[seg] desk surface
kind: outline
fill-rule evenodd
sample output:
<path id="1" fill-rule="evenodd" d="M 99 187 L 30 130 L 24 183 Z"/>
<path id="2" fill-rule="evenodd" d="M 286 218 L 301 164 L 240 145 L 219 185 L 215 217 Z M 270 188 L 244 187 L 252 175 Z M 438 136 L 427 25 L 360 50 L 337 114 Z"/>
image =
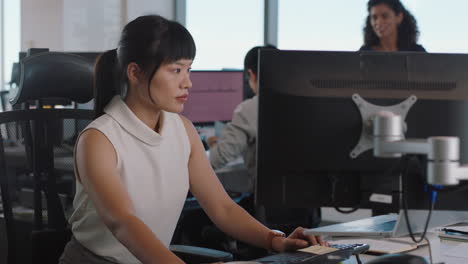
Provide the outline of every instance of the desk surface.
<path id="1" fill-rule="evenodd" d="M 440 253 L 441 257 L 445 264 L 453 264 L 468 263 L 468 251 L 466 251 L 466 257 L 462 258 L 454 257 L 445 255 L 446 252 L 453 249 L 458 246 L 463 245 L 461 246 L 465 245 L 468 250 L 468 243 L 464 242 L 455 241 L 449 240 L 441 240 Z M 422 246 L 412 251 L 406 252 L 404 253 L 425 257 L 430 264 L 429 255 L 429 246 L 425 245 L 427 246 Z M 378 257 L 378 256 L 371 255 L 365 254 L 361 254 L 360 257 L 363 263 L 367 262 Z M 354 256 L 348 260 L 343 263 L 345 264 L 358 264 Z"/>
<path id="2" fill-rule="evenodd" d="M 238 192 L 253 192 L 253 180 L 249 175 L 248 171 L 244 164 L 242 157 L 239 158 L 226 164 L 223 168 L 220 168 L 214 171 L 218 177 L 218 178 L 224 187 L 227 191 Z M 205 152 L 208 158 L 210 154 L 209 150 Z"/>

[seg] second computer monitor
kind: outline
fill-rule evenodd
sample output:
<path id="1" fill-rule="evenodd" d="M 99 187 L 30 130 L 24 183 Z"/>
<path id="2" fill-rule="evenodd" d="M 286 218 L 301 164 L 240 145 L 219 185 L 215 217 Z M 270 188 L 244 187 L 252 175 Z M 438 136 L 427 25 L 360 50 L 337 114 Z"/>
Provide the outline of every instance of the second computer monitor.
<path id="1" fill-rule="evenodd" d="M 243 71 L 192 71 L 190 76 L 192 83 L 192 87 L 189 91 L 189 99 L 185 104 L 182 114 L 195 123 L 210 123 L 216 121 L 230 121 L 232 117 L 235 107 L 243 101 Z"/>
<path id="2" fill-rule="evenodd" d="M 353 159 L 350 154 L 359 141 L 363 127 L 360 106 L 352 100 L 352 95 L 357 94 L 374 105 L 392 105 L 400 103 L 412 95 L 417 96 L 417 101 L 408 112 L 406 120 L 408 138 L 426 138 L 430 136 L 456 136 L 461 138 L 461 163 L 468 163 L 468 62 L 468 54 L 454 54 L 350 52 L 286 51 L 265 50 L 260 53 L 259 83 L 258 168 L 256 202 L 271 207 L 314 207 L 325 206 L 360 207 L 399 210 L 402 184 L 401 175 L 404 164 L 401 159 L 374 158 L 372 151 L 365 152 Z M 427 208 L 424 175 L 413 174 L 408 185 L 414 199 L 410 199 L 410 208 Z M 441 193 L 435 209 L 460 209 L 460 201 L 468 200 L 468 191 L 454 193 Z M 412 171 L 418 166 L 425 167 L 420 161 L 410 167 Z M 466 202 L 463 208 L 468 209 Z"/>

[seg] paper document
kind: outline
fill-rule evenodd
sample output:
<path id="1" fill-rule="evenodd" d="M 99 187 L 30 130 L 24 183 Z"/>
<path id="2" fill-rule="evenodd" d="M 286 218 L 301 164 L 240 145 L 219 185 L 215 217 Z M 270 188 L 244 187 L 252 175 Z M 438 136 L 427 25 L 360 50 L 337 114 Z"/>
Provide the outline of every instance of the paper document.
<path id="1" fill-rule="evenodd" d="M 316 245 L 305 248 L 301 249 L 298 250 L 298 251 L 320 255 L 325 254 L 332 252 L 339 250 L 338 249 L 330 247 Z"/>
<path id="2" fill-rule="evenodd" d="M 457 225 L 449 226 L 439 229 L 439 236 L 443 239 L 467 240 L 468 243 L 468 227 L 465 223 L 464 225 Z"/>

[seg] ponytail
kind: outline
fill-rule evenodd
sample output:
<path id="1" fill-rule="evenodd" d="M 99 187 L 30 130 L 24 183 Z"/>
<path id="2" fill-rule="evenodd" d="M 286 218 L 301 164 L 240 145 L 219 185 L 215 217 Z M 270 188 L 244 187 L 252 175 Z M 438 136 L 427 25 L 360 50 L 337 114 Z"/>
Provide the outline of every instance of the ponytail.
<path id="1" fill-rule="evenodd" d="M 94 79 L 94 92 L 95 106 L 94 104 L 95 118 L 96 118 L 104 114 L 104 109 L 106 106 L 115 95 L 120 94 L 120 79 L 117 78 L 118 74 L 116 74 L 118 65 L 117 54 L 116 48 L 112 50 L 109 50 L 102 54 L 98 59 L 95 66 Z"/>

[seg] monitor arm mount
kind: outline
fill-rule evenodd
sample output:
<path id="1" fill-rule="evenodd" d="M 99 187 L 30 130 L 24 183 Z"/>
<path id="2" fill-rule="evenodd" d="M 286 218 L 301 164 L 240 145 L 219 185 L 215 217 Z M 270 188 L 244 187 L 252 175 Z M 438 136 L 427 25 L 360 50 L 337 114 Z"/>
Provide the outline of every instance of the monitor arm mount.
<path id="1" fill-rule="evenodd" d="M 430 185 L 453 186 L 458 185 L 460 180 L 468 180 L 468 166 L 460 166 L 459 159 L 459 138 L 439 136 L 425 139 L 405 139 L 406 126 L 405 119 L 408 112 L 417 99 L 416 96 L 412 95 L 404 101 L 396 105 L 390 106 L 378 106 L 365 101 L 362 97 L 357 94 L 353 94 L 352 99 L 356 104 L 361 114 L 363 125 L 360 140 L 350 154 L 351 158 L 356 158 L 366 150 L 373 149 L 374 156 L 385 158 L 396 158 L 400 157 L 404 154 L 420 154 L 427 155 L 428 160 L 427 165 L 427 181 Z"/>

